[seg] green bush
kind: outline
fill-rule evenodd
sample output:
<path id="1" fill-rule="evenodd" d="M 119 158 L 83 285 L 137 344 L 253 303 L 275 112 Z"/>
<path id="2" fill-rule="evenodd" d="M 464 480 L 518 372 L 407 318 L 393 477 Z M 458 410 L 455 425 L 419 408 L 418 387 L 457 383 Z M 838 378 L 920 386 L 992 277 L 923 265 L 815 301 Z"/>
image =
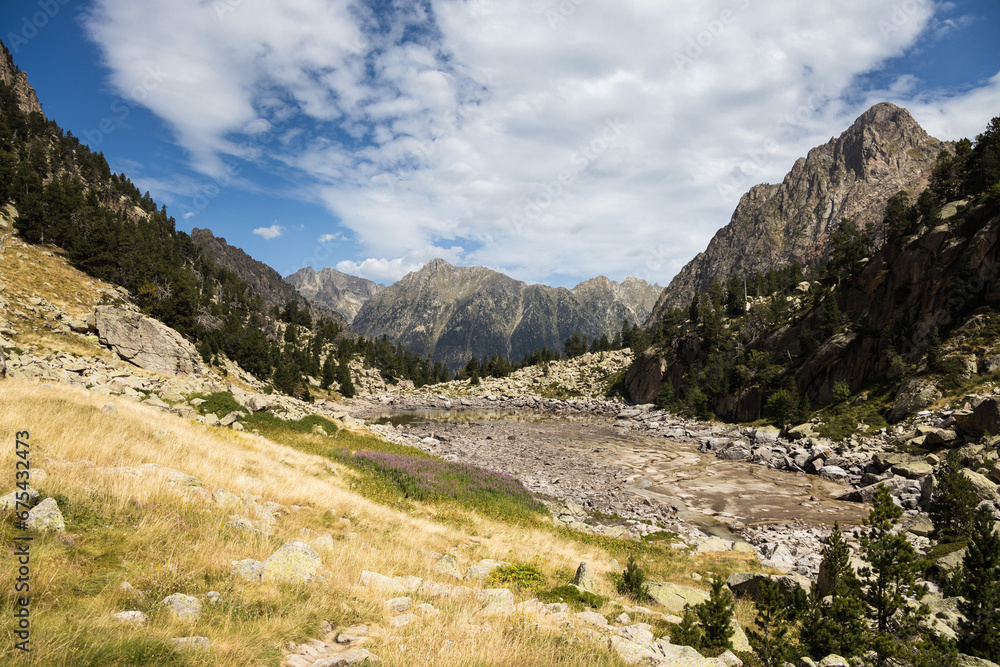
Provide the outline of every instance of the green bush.
<path id="1" fill-rule="evenodd" d="M 851 396 L 851 391 L 849 383 L 845 381 L 840 381 L 835 383 L 833 389 L 833 396 L 836 401 L 842 402 L 848 400 Z"/>
<path id="2" fill-rule="evenodd" d="M 770 395 L 765 404 L 765 412 L 770 419 L 777 425 L 782 426 L 788 423 L 798 402 L 790 391 L 783 389 L 779 389 Z"/>
<path id="3" fill-rule="evenodd" d="M 626 567 L 617 583 L 617 589 L 620 594 L 629 596 L 641 602 L 645 600 L 649 597 L 645 589 L 646 577 L 645 573 L 638 565 L 635 560 L 634 556 L 630 556 L 629 560 Z"/>
<path id="4" fill-rule="evenodd" d="M 511 587 L 525 591 L 536 592 L 544 589 L 548 586 L 548 582 L 538 566 L 533 563 L 516 562 L 509 565 L 503 565 L 492 570 L 486 580 L 486 584 L 491 587 Z"/>

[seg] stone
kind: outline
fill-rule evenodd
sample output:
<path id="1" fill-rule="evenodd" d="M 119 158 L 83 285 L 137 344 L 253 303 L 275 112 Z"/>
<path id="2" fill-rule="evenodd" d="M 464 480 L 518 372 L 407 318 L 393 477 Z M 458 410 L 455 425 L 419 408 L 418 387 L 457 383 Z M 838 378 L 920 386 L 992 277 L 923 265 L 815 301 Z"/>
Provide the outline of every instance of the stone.
<path id="1" fill-rule="evenodd" d="M 416 618 L 415 614 L 409 613 L 402 614 L 392 617 L 389 621 L 390 626 L 395 627 L 402 627 L 408 625 L 413 622 Z"/>
<path id="2" fill-rule="evenodd" d="M 7 377 L 7 367 L 2 347 L 0 347 L 0 379 Z"/>
<path id="3" fill-rule="evenodd" d="M 170 642 L 176 647 L 181 650 L 202 649 L 206 649 L 211 648 L 211 642 L 207 637 L 201 636 L 192 636 L 190 637 L 171 638 Z"/>
<path id="4" fill-rule="evenodd" d="M 466 577 L 470 579 L 486 579 L 492 571 L 498 567 L 510 565 L 503 561 L 498 561 L 490 559 L 483 559 L 478 564 L 470 566 L 466 569 Z"/>
<path id="5" fill-rule="evenodd" d="M 957 411 L 953 414 L 956 424 L 961 430 L 974 435 L 981 435 L 986 432 L 993 434 L 1000 434 L 1000 396 L 986 396 L 974 408 L 971 413 L 964 411 Z"/>
<path id="6" fill-rule="evenodd" d="M 742 667 L 743 661 L 729 650 L 725 650 L 722 654 L 719 655 L 717 659 L 723 662 L 728 667 Z"/>
<path id="7" fill-rule="evenodd" d="M 112 416 L 117 417 L 118 413 L 117 408 L 114 403 L 110 402 L 104 404 L 101 408 L 103 412 Z"/>
<path id="8" fill-rule="evenodd" d="M 480 601 L 486 603 L 482 611 L 488 614 L 492 614 L 509 615 L 515 613 L 515 606 L 513 594 L 507 589 L 486 589 L 478 592 L 477 596 Z"/>
<path id="9" fill-rule="evenodd" d="M 60 511 L 56 500 L 52 498 L 47 498 L 29 511 L 26 521 L 24 523 L 26 529 L 38 532 L 65 532 L 65 521 Z"/>
<path id="10" fill-rule="evenodd" d="M 187 622 L 194 622 L 199 619 L 202 609 L 202 605 L 199 599 L 192 596 L 179 593 L 175 593 L 162 600 L 161 604 L 167 607 L 176 620 Z"/>
<path id="11" fill-rule="evenodd" d="M 596 612 L 586 611 L 588 612 L 581 612 L 574 614 L 574 617 L 579 620 L 590 625 L 594 625 L 600 627 L 606 627 L 608 624 L 606 618 L 602 615 Z"/>
<path id="12" fill-rule="evenodd" d="M 241 413 L 237 411 L 233 411 L 222 417 L 219 421 L 219 426 L 229 426 L 233 424 L 240 417 Z"/>
<path id="13" fill-rule="evenodd" d="M 912 462 L 902 463 L 892 466 L 891 470 L 893 474 L 912 479 L 920 479 L 935 472 L 933 466 L 923 461 L 916 461 Z"/>
<path id="14" fill-rule="evenodd" d="M 707 592 L 668 582 L 646 582 L 646 593 L 664 607 L 672 614 L 682 614 L 685 605 L 695 605 L 708 600 L 709 596 Z"/>
<path id="15" fill-rule="evenodd" d="M 393 611 L 399 613 L 406 612 L 410 607 L 412 603 L 412 599 L 409 597 L 397 597 L 386 601 L 386 606 Z"/>
<path id="16" fill-rule="evenodd" d="M 331 534 L 325 534 L 313 540 L 308 544 L 318 551 L 322 550 L 331 551 L 334 549 L 335 543 Z"/>
<path id="17" fill-rule="evenodd" d="M 812 424 L 807 423 L 801 424 L 787 430 L 787 437 L 792 440 L 798 440 L 804 438 L 815 436 L 815 431 Z"/>
<path id="18" fill-rule="evenodd" d="M 373 663 L 382 661 L 365 649 L 358 649 L 340 653 L 329 657 L 323 658 L 312 663 L 310 667 L 337 667 L 353 665 L 363 663 L 366 661 Z"/>
<path id="19" fill-rule="evenodd" d="M 609 638 L 610 648 L 626 663 L 631 665 L 640 664 L 659 664 L 661 656 L 649 648 L 624 638 L 612 634 Z"/>
<path id="20" fill-rule="evenodd" d="M 851 667 L 848 660 L 836 654 L 830 654 L 820 660 L 817 664 L 818 667 Z"/>
<path id="21" fill-rule="evenodd" d="M 448 555 L 444 555 L 437 561 L 433 567 L 433 571 L 460 580 L 465 579 L 454 557 Z"/>
<path id="22" fill-rule="evenodd" d="M 956 657 L 955 667 L 1000 667 L 997 663 L 981 658 L 959 653 Z"/>
<path id="23" fill-rule="evenodd" d="M 686 646 L 680 646 L 660 642 L 658 645 L 665 658 L 665 662 L 657 662 L 652 664 L 666 664 L 672 667 L 706 667 L 725 666 L 724 662 L 714 659 L 708 659 L 704 657 L 693 648 Z"/>
<path id="24" fill-rule="evenodd" d="M 95 324 L 101 344 L 110 347 L 123 359 L 141 368 L 170 375 L 187 374 L 202 374 L 202 361 L 195 347 L 176 331 L 156 320 L 117 306 L 98 306 L 95 310 Z"/>
<path id="25" fill-rule="evenodd" d="M 990 500 L 996 500 L 1000 499 L 1000 494 L 998 494 L 998 486 L 987 478 L 986 476 L 966 468 L 961 471 L 962 475 L 972 483 L 978 496 Z"/>
<path id="26" fill-rule="evenodd" d="M 897 393 L 893 404 L 886 419 L 891 423 L 895 423 L 918 411 L 928 408 L 943 396 L 934 384 L 919 378 L 911 378 L 905 382 Z"/>
<path id="27" fill-rule="evenodd" d="M 322 564 L 322 560 L 316 550 L 304 542 L 290 542 L 285 544 L 263 562 L 261 575 L 262 581 L 274 581 L 302 583 L 313 579 Z"/>
<path id="28" fill-rule="evenodd" d="M 118 621 L 124 623 L 141 626 L 147 624 L 148 618 L 143 612 L 134 610 L 115 613 L 113 614 L 113 618 Z"/>
<path id="29" fill-rule="evenodd" d="M 717 536 L 712 536 L 704 540 L 699 541 L 695 547 L 695 553 L 710 553 L 723 552 L 732 550 L 732 542 Z"/>
<path id="30" fill-rule="evenodd" d="M 581 562 L 574 577 L 573 584 L 584 591 L 593 592 L 594 582 L 588 566 L 587 562 Z"/>
<path id="31" fill-rule="evenodd" d="M 23 509 L 23 507 L 18 508 L 18 503 L 19 493 L 22 505 L 26 504 L 30 507 L 34 506 L 38 502 L 40 495 L 38 491 L 30 487 L 23 491 L 18 490 L 13 491 L 1 497 L 0 498 L 0 512 L 14 511 L 16 509 Z M 32 471 L 32 477 L 34 477 L 34 471 Z"/>
<path id="32" fill-rule="evenodd" d="M 834 465 L 825 465 L 819 469 L 818 474 L 821 478 L 836 482 L 844 483 L 848 481 L 849 474 L 841 467 Z"/>
<path id="33" fill-rule="evenodd" d="M 631 621 L 630 617 L 629 617 L 628 613 L 624 612 L 615 618 L 615 623 L 619 625 L 628 625 Z"/>

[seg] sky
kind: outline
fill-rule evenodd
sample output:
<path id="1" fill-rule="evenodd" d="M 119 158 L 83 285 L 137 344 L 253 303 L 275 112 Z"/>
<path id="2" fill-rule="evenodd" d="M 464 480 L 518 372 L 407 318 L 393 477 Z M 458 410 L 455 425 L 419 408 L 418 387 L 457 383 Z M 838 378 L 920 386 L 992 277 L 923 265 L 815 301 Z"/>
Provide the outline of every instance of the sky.
<path id="1" fill-rule="evenodd" d="M 45 112 L 167 208 L 181 230 L 208 228 L 285 275 L 311 264 L 390 284 L 437 256 L 457 265 L 487 266 L 521 280 L 569 287 L 600 274 L 619 281 L 631 275 L 664 285 L 729 221 L 741 195 L 758 182 L 779 182 L 798 157 L 844 131 L 866 108 L 885 100 L 905 107 L 931 135 L 944 140 L 975 137 L 1000 110 L 1000 4 L 993 0 L 767 0 L 426 0 L 2 0 L 0 36 L 37 91 Z"/>

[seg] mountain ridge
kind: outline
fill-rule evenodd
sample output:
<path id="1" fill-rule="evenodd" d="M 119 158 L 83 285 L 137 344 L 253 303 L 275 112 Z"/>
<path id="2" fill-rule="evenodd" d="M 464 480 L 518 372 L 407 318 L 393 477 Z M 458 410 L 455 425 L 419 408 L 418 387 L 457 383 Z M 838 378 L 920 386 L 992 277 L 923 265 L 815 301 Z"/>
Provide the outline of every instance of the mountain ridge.
<path id="1" fill-rule="evenodd" d="M 364 304 L 354 319 L 354 328 L 359 334 L 371 337 L 385 336 L 418 354 L 431 354 L 454 369 L 472 357 L 499 355 L 514 360 L 541 348 L 561 350 L 565 340 L 576 331 L 593 339 L 606 335 L 612 337 L 624 320 L 641 324 L 652 307 L 660 288 L 635 278 L 618 283 L 602 276 L 587 280 L 571 289 L 528 284 L 486 267 L 459 267 L 437 258 L 382 291 Z"/>
<path id="2" fill-rule="evenodd" d="M 953 144 L 930 137 L 905 109 L 883 101 L 862 113 L 847 130 L 797 159 L 780 184 L 757 184 L 742 196 L 728 224 L 717 232 L 706 249 L 685 265 L 666 287 L 645 326 L 654 326 L 670 307 L 686 307 L 697 292 L 706 291 L 713 280 L 723 281 L 735 274 L 743 277 L 793 263 L 810 264 L 824 259 L 830 251 L 830 236 L 846 218 L 862 229 L 868 224 L 880 224 L 887 199 L 901 190 L 924 190 L 939 152 Z"/>

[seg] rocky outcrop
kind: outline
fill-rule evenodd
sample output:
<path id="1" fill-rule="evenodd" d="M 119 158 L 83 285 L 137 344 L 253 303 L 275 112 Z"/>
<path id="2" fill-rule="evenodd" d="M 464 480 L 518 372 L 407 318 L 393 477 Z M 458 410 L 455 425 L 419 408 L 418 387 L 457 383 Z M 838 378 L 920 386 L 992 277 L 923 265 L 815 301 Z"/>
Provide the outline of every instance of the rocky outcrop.
<path id="1" fill-rule="evenodd" d="M 717 233 L 707 248 L 684 267 L 662 293 L 646 325 L 657 323 L 668 308 L 688 306 L 696 292 L 705 291 L 715 278 L 723 281 L 732 275 L 750 276 L 757 272 L 798 262 L 804 264 L 816 262 L 828 256 L 831 236 L 845 217 L 863 229 L 868 223 L 881 223 L 887 199 L 901 190 L 916 191 L 925 187 L 938 153 L 949 144 L 929 136 L 906 110 L 887 103 L 880 103 L 865 112 L 839 137 L 809 151 L 807 157 L 798 159 L 781 184 L 763 184 L 752 187 L 741 199 L 729 224 Z"/>
<path id="2" fill-rule="evenodd" d="M 254 292 L 259 295 L 268 308 L 277 307 L 283 309 L 289 302 L 296 301 L 309 310 L 312 316 L 321 317 L 346 324 L 351 318 L 344 319 L 336 310 L 311 301 L 307 296 L 296 291 L 295 287 L 284 280 L 279 273 L 269 266 L 254 259 L 239 247 L 227 244 L 226 239 L 221 237 L 215 237 L 209 229 L 193 228 L 191 234 L 192 240 L 204 249 L 212 258 L 216 265 L 234 273 L 251 287 Z"/>
<path id="3" fill-rule="evenodd" d="M 587 281 L 570 290 L 539 285 L 529 285 L 484 267 L 455 267 L 438 258 L 366 301 L 352 323 L 355 332 L 368 337 L 386 337 L 419 355 L 430 354 L 454 371 L 473 357 L 499 355 L 516 361 L 542 347 L 562 351 L 566 340 L 575 332 L 593 339 L 606 335 L 610 338 L 620 329 L 623 321 L 642 323 L 659 287 L 634 278 L 620 284 L 602 277 Z"/>
<path id="4" fill-rule="evenodd" d="M 170 375 L 202 374 L 201 358 L 195 348 L 178 333 L 160 322 L 144 316 L 140 313 L 115 306 L 98 306 L 95 310 L 95 324 L 101 344 L 111 347 L 122 359 L 141 368 Z"/>
<path id="5" fill-rule="evenodd" d="M 27 75 L 16 66 L 11 55 L 6 46 L 0 43 L 0 81 L 12 88 L 18 100 L 19 108 L 25 113 L 43 113 L 35 91 L 28 81 Z"/>
<path id="6" fill-rule="evenodd" d="M 386 288 L 384 284 L 378 284 L 370 280 L 346 274 L 331 268 L 323 268 L 318 273 L 311 267 L 306 267 L 288 276 L 284 280 L 312 303 L 320 307 L 340 313 L 348 322 L 352 321 L 364 303 Z"/>

